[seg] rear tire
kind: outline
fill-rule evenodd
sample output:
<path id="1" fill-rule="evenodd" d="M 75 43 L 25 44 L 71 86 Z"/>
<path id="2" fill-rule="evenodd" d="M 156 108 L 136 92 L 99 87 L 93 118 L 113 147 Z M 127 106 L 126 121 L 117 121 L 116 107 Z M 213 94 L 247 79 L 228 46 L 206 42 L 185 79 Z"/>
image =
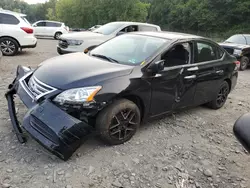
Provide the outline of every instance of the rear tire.
<path id="1" fill-rule="evenodd" d="M 219 91 L 218 91 L 215 99 L 206 105 L 209 107 L 216 110 L 222 108 L 226 102 L 228 97 L 229 91 L 230 90 L 228 82 L 224 81 L 221 85 Z"/>
<path id="2" fill-rule="evenodd" d="M 8 56 L 12 56 L 16 55 L 17 51 L 18 53 L 19 45 L 16 40 L 13 39 L 8 37 L 4 37 L 0 39 L 0 48 L 3 54 L 3 55 Z"/>
<path id="3" fill-rule="evenodd" d="M 96 123 L 96 129 L 99 134 L 101 139 L 106 143 L 112 145 L 117 145 L 122 144 L 130 140 L 135 134 L 140 124 L 141 117 L 139 108 L 138 108 L 136 104 L 126 99 L 122 99 L 116 101 L 102 111 L 100 113 L 97 118 Z"/>
<path id="4" fill-rule="evenodd" d="M 241 59 L 240 64 L 240 70 L 243 71 L 247 69 L 249 62 L 249 58 L 245 56 L 244 55 Z"/>
<path id="5" fill-rule="evenodd" d="M 54 36 L 55 41 L 56 40 L 59 40 L 61 35 L 63 34 L 60 32 L 56 32 Z"/>

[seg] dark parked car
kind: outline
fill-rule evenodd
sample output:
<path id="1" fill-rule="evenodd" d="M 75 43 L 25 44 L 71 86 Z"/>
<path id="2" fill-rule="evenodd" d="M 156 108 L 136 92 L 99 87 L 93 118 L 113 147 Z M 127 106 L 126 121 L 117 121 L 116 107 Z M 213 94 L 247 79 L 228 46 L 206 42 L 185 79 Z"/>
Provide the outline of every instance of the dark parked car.
<path id="1" fill-rule="evenodd" d="M 106 143 L 115 145 L 124 143 L 132 138 L 143 120 L 170 113 L 184 108 L 206 104 L 213 109 L 219 109 L 224 105 L 231 90 L 233 90 L 237 82 L 239 62 L 216 43 L 204 38 L 187 34 L 156 32 L 139 32 L 119 36 L 104 43 L 86 54 L 82 53 L 76 53 L 53 58 L 44 62 L 35 70 L 20 66 L 18 68 L 16 78 L 10 86 L 6 95 L 8 102 L 10 116 L 20 142 L 26 142 L 16 117 L 13 97 L 16 93 L 29 109 L 24 119 L 22 127 L 44 146 L 62 159 L 67 160 L 80 145 L 82 140 L 93 131 L 97 132 Z"/>
<path id="2" fill-rule="evenodd" d="M 249 65 L 250 53 L 250 34 L 237 34 L 239 35 L 234 35 L 232 36 L 223 43 L 219 44 L 230 54 L 233 55 L 241 62 L 240 69 L 240 70 L 244 71 L 247 67 Z"/>
<path id="3" fill-rule="evenodd" d="M 235 122 L 234 129 L 234 133 L 236 137 L 239 141 L 250 154 L 250 113 L 248 113 L 243 115 Z"/>

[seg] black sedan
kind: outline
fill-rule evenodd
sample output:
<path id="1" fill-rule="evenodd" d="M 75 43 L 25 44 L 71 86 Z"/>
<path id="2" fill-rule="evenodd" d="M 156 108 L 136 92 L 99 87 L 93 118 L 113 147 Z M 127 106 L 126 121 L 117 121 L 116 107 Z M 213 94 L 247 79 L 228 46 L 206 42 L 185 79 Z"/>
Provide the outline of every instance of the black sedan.
<path id="1" fill-rule="evenodd" d="M 213 109 L 220 109 L 225 103 L 229 93 L 233 90 L 237 82 L 239 63 L 235 57 L 229 55 L 225 50 L 215 43 L 207 39 L 201 37 L 179 33 L 151 32 L 138 33 L 126 34 L 110 40 L 95 48 L 86 54 L 82 53 L 76 53 L 53 58 L 42 63 L 37 69 L 33 70 L 19 65 L 14 82 L 9 86 L 9 90 L 6 94 L 11 120 L 20 142 L 26 141 L 16 117 L 13 96 L 17 94 L 29 109 L 21 126 L 46 148 L 66 161 L 80 145 L 82 140 L 93 132 L 98 134 L 105 142 L 112 145 L 121 144 L 131 139 L 136 132 L 139 126 L 144 120 L 173 112 L 185 108 L 206 104 Z"/>
<path id="2" fill-rule="evenodd" d="M 250 34 L 236 34 L 238 35 L 234 35 L 229 38 L 224 42 L 220 44 L 229 54 L 233 55 L 241 62 L 240 69 L 240 70 L 244 71 L 248 67 L 250 60 Z"/>

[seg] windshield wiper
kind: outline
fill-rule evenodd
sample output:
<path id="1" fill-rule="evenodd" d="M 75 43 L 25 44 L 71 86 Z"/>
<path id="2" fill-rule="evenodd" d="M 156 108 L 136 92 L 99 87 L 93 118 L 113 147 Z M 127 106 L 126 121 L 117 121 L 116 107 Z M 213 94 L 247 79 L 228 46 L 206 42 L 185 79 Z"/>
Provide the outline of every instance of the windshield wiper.
<path id="1" fill-rule="evenodd" d="M 111 62 L 115 63 L 119 63 L 120 62 L 112 58 L 108 57 L 104 55 L 96 54 L 92 54 L 92 56 L 100 58 L 105 59 Z"/>
<path id="2" fill-rule="evenodd" d="M 92 31 L 95 33 L 104 34 L 102 32 L 96 31 Z"/>

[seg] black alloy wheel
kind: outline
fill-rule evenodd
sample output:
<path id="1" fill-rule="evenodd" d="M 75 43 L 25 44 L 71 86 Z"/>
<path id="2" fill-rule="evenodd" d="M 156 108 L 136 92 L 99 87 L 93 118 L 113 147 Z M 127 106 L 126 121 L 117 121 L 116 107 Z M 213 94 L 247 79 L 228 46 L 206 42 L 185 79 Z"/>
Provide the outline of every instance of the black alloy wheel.
<path id="1" fill-rule="evenodd" d="M 119 141 L 122 140 L 126 140 L 131 137 L 135 133 L 137 129 L 138 119 L 135 111 L 130 109 L 126 109 L 126 110 L 121 111 L 113 117 L 109 129 L 109 133 L 111 138 Z"/>
<path id="2" fill-rule="evenodd" d="M 230 92 L 230 88 L 228 82 L 224 81 L 221 85 L 215 99 L 209 103 L 208 104 L 209 107 L 213 109 L 221 109 L 219 108 L 223 107 L 227 100 L 228 96 Z"/>
<path id="3" fill-rule="evenodd" d="M 227 99 L 229 93 L 229 89 L 227 85 L 224 85 L 222 88 L 221 87 L 218 95 L 217 98 L 217 105 L 219 106 L 223 106 L 225 103 Z"/>
<path id="4" fill-rule="evenodd" d="M 113 103 L 102 111 L 100 113 L 97 118 L 96 123 L 96 129 L 100 136 L 102 140 L 111 145 L 115 145 L 122 144 L 126 142 L 132 138 L 135 134 L 140 124 L 141 117 L 139 108 L 138 108 L 136 104 L 126 99 L 123 99 L 115 101 Z"/>

